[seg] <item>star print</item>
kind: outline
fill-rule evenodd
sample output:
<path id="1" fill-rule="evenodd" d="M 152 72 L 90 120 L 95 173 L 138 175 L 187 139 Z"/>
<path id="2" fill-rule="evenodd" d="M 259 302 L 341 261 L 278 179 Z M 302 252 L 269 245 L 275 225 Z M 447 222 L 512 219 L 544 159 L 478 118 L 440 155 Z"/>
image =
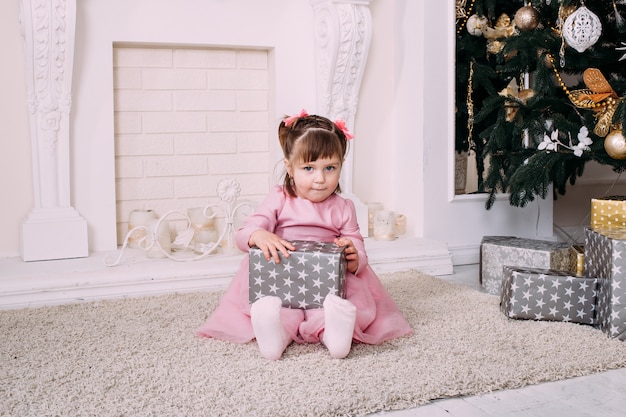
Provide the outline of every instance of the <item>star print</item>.
<path id="1" fill-rule="evenodd" d="M 316 293 L 313 298 L 315 303 L 321 305 L 322 303 L 322 297 L 320 293 Z"/>
<path id="2" fill-rule="evenodd" d="M 250 288 L 249 297 L 252 304 L 260 295 L 275 294 L 281 298 L 285 307 L 294 308 L 318 308 L 326 296 L 330 293 L 344 297 L 345 270 L 346 266 L 345 249 L 332 243 L 318 242 L 292 241 L 295 250 L 289 252 L 293 255 L 289 260 L 281 258 L 281 263 L 276 263 L 266 260 L 258 248 L 251 248 L 250 253 L 250 276 L 249 280 Z"/>
<path id="3" fill-rule="evenodd" d="M 306 294 L 308 290 L 306 286 L 307 285 L 302 285 L 298 287 L 298 290 L 299 294 Z"/>

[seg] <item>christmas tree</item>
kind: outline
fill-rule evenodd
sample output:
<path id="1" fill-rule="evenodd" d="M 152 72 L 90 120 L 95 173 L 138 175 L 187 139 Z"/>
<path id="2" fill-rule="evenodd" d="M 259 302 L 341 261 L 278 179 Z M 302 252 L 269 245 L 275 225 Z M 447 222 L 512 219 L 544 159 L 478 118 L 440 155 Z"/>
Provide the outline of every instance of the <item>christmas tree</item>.
<path id="1" fill-rule="evenodd" d="M 498 192 L 509 192 L 511 205 L 521 207 L 538 197 L 545 199 L 552 188 L 554 199 L 582 175 L 586 163 L 593 160 L 612 167 L 613 171 L 620 172 L 626 168 L 626 140 L 622 129 L 626 124 L 626 32 L 626 0 L 538 0 L 534 1 L 508 0 L 456 0 L 456 151 L 470 151 L 475 156 L 478 175 L 478 192 L 488 193 L 486 207 L 491 208 Z"/>

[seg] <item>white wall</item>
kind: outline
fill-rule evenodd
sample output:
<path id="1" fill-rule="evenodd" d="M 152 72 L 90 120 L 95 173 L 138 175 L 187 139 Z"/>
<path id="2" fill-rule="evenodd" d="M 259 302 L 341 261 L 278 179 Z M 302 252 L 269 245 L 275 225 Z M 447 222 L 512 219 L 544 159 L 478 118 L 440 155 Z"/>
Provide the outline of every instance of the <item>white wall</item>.
<path id="1" fill-rule="evenodd" d="M 552 200 L 523 209 L 511 208 L 503 197 L 491 211 L 484 211 L 484 197 L 452 196 L 452 81 L 454 18 L 453 2 L 418 0 L 372 0 L 373 39 L 361 90 L 359 109 L 355 123 L 353 192 L 364 201 L 381 201 L 387 207 L 407 215 L 409 234 L 446 241 L 452 248 L 475 247 L 485 234 L 545 235 L 552 230 Z M 227 2 L 192 0 L 177 2 L 176 12 L 165 15 L 152 10 L 155 0 L 88 1 L 79 1 L 73 91 L 72 170 L 77 174 L 73 187 L 72 203 L 90 225 L 90 250 L 106 250 L 115 241 L 114 187 L 94 188 L 79 182 L 97 170 L 98 175 L 113 175 L 113 161 L 103 161 L 102 155 L 112 154 L 113 141 L 106 142 L 102 138 L 113 135 L 111 128 L 113 92 L 102 87 L 111 84 L 111 41 L 190 43 L 190 39 L 206 44 L 238 45 L 254 43 L 260 46 L 280 45 L 275 51 L 277 101 L 275 105 L 276 117 L 304 108 L 315 110 L 314 62 L 312 54 L 297 53 L 313 49 L 313 12 L 309 0 L 234 0 Z M 24 59 L 17 14 L 17 0 L 0 2 L 0 33 L 3 37 L 0 79 L 0 112 L 3 123 L 0 147 L 0 188 L 3 204 L 0 219 L 0 257 L 17 256 L 19 252 L 19 226 L 33 205 L 29 139 L 25 98 Z M 92 219 L 102 214 L 112 218 L 110 230 L 92 230 Z M 269 21 L 259 21 L 258 16 L 268 8 L 274 10 Z M 85 104 L 94 94 L 99 100 L 96 109 Z M 236 24 L 245 29 L 232 36 L 227 29 Z M 144 22 L 139 29 L 132 19 Z M 238 19 L 222 19 L 225 14 Z M 290 32 L 288 40 L 280 34 Z M 95 31 L 97 25 L 108 29 Z M 176 35 L 184 28 L 186 35 Z"/>
<path id="2" fill-rule="evenodd" d="M 0 214 L 0 257 L 17 256 L 19 252 L 19 233 L 22 220 L 30 211 L 33 205 L 31 151 L 28 135 L 28 122 L 25 92 L 26 88 L 23 39 L 20 34 L 18 15 L 18 0 L 0 2 L 0 37 L 3 41 L 0 46 L 0 54 L 3 58 L 3 63 L 0 67 L 0 124 L 2 128 L 0 135 L 0 199 L 1 203 Z"/>

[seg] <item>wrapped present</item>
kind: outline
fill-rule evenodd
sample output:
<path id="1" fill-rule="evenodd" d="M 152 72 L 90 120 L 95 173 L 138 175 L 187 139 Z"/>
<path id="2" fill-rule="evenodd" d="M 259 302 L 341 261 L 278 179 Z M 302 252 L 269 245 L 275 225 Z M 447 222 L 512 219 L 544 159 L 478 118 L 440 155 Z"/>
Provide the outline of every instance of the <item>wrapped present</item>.
<path id="1" fill-rule="evenodd" d="M 584 272 L 584 245 L 571 245 L 572 261 L 572 272 L 575 272 L 576 276 L 583 276 Z"/>
<path id="2" fill-rule="evenodd" d="M 599 278 L 597 310 L 597 326 L 610 337 L 626 341 L 626 228 L 599 228 L 595 230 L 589 228 L 585 229 L 585 275 Z"/>
<path id="3" fill-rule="evenodd" d="M 575 267 L 570 245 L 560 242 L 530 239 L 507 236 L 485 236 L 482 240 L 480 250 L 480 282 L 485 291 L 491 294 L 500 295 L 501 291 L 503 265 L 570 271 Z"/>
<path id="4" fill-rule="evenodd" d="M 249 254 L 249 300 L 251 304 L 264 296 L 277 296 L 282 299 L 284 307 L 303 309 L 321 308 L 325 297 L 331 293 L 345 298 L 345 278 L 347 263 L 345 256 L 345 248 L 332 243 L 297 240 L 291 242 L 296 249 L 290 252 L 290 257 L 286 258 L 281 254 L 279 263 L 275 263 L 273 259 L 267 261 L 259 248 L 251 247 Z"/>
<path id="5" fill-rule="evenodd" d="M 598 228 L 611 227 L 626 227 L 626 196 L 610 196 L 608 197 L 600 198 L 591 200 L 591 209 L 590 228 L 594 230 Z"/>
<path id="6" fill-rule="evenodd" d="M 595 324 L 595 311 L 597 298 L 598 278 L 575 277 L 570 272 L 536 268 L 524 268 L 503 266 L 503 280 L 500 307 L 502 312 L 510 318 L 574 322 L 585 324 Z"/>

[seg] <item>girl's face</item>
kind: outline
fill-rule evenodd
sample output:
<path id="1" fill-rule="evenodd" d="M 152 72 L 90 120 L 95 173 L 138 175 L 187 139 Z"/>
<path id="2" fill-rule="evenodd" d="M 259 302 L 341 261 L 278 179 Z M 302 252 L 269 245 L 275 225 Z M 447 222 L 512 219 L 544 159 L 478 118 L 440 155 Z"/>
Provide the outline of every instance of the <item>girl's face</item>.
<path id="1" fill-rule="evenodd" d="M 284 161 L 286 170 L 293 179 L 294 183 L 294 187 L 298 196 L 313 202 L 322 202 L 334 193 L 338 185 L 341 171 L 341 161 L 338 156 L 330 158 L 320 158 L 315 161 L 309 162 L 302 161 L 291 163 L 287 160 Z"/>

